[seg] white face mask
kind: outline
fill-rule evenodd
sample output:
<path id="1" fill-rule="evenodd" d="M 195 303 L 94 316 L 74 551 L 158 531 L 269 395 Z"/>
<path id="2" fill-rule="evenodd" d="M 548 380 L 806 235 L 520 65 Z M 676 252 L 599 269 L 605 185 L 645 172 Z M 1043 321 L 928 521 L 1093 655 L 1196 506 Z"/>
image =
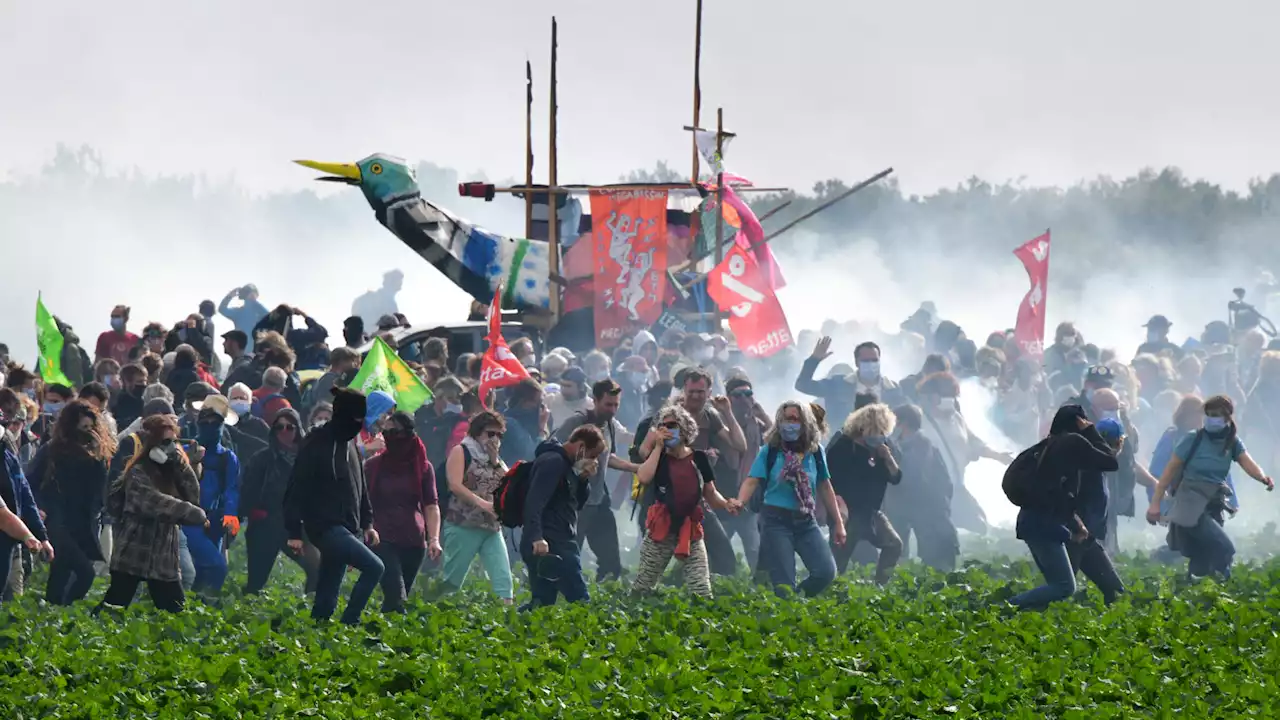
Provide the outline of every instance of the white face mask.
<path id="1" fill-rule="evenodd" d="M 159 464 L 165 464 L 169 462 L 170 458 L 169 454 L 159 447 L 155 447 L 150 450 L 149 455 L 150 459 Z"/>
<path id="2" fill-rule="evenodd" d="M 715 352 L 713 348 L 709 347 L 704 347 L 697 351 L 693 359 L 702 362 L 710 361 L 714 356 Z"/>

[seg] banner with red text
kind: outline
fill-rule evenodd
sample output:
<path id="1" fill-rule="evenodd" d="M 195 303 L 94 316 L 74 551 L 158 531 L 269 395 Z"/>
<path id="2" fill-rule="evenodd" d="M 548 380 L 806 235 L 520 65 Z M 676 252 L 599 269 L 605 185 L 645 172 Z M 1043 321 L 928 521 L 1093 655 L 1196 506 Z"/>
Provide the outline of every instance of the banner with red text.
<path id="1" fill-rule="evenodd" d="M 486 338 L 489 344 L 483 356 L 480 375 L 479 395 L 482 403 L 486 405 L 490 391 L 514 385 L 530 377 L 528 371 L 510 350 L 501 333 L 501 299 L 502 287 L 498 286 L 489 309 L 489 332 Z"/>
<path id="2" fill-rule="evenodd" d="M 779 302 L 771 287 L 773 280 L 772 273 L 761 269 L 752 254 L 742 246 L 735 244 L 729 248 L 726 257 L 707 277 L 707 292 L 722 310 L 729 314 L 729 325 L 742 352 L 749 357 L 768 357 L 792 345 L 793 341 L 787 320 Z"/>
<path id="3" fill-rule="evenodd" d="M 1046 319 L 1045 310 L 1045 301 L 1047 297 L 1047 285 L 1050 248 L 1050 234 L 1048 230 L 1042 235 L 1016 249 L 1014 253 L 1022 262 L 1029 278 L 1030 288 L 1022 301 L 1018 310 L 1014 334 L 1015 342 L 1022 351 L 1034 357 L 1039 357 L 1043 355 Z"/>
<path id="4" fill-rule="evenodd" d="M 636 330 L 649 327 L 662 313 L 666 287 L 667 249 L 667 190 L 593 190 L 590 196 L 591 204 L 593 247 L 596 347 L 605 349 L 617 346 L 625 336 Z"/>

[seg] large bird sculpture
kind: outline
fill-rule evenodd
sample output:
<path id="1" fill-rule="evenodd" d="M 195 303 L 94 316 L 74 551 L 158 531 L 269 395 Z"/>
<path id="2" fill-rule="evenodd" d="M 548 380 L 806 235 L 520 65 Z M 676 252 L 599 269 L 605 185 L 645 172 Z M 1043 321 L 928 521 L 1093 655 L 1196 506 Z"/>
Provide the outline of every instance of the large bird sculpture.
<path id="1" fill-rule="evenodd" d="M 297 164 L 326 173 L 320 180 L 354 185 L 361 189 L 379 221 L 404 243 L 441 271 L 445 276 L 479 302 L 489 304 L 499 286 L 504 286 L 503 306 L 509 309 L 546 311 L 549 306 L 549 250 L 546 242 L 499 235 L 472 224 L 423 199 L 413 170 L 404 160 L 384 154 L 375 154 L 356 163 L 333 163 L 299 160 Z"/>

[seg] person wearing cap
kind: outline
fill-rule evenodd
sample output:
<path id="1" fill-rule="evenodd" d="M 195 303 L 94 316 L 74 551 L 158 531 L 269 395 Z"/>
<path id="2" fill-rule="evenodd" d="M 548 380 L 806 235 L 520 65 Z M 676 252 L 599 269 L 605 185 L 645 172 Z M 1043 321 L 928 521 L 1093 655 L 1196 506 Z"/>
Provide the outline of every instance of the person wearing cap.
<path id="1" fill-rule="evenodd" d="M 235 537 L 239 532 L 240 462 L 235 452 L 222 445 L 224 426 L 235 425 L 239 416 L 231 410 L 227 398 L 218 394 L 211 394 L 193 405 L 197 411 L 196 440 L 203 452 L 200 477 L 200 506 L 210 521 L 210 527 L 184 526 L 183 530 L 196 572 L 193 589 L 215 597 L 221 590 L 227 576 L 227 563 L 222 551 L 227 534 Z"/>
<path id="2" fill-rule="evenodd" d="M 254 344 L 253 329 L 268 314 L 268 310 L 259 300 L 259 293 L 255 285 L 249 284 L 244 286 L 232 289 L 222 300 L 218 307 L 218 312 L 232 321 L 236 330 L 243 332 L 248 340 L 246 351 L 252 351 Z M 237 298 L 241 299 L 241 304 L 235 307 L 231 305 L 232 300 Z"/>
<path id="3" fill-rule="evenodd" d="M 112 309 L 110 319 L 111 330 L 105 331 L 98 336 L 95 348 L 95 363 L 104 359 L 111 359 L 122 365 L 128 362 L 128 352 L 140 342 L 137 335 L 128 331 L 127 326 L 130 314 L 130 307 L 123 305 L 117 305 Z"/>
<path id="4" fill-rule="evenodd" d="M 1136 355 L 1147 354 L 1158 356 L 1165 353 L 1175 361 L 1181 360 L 1184 353 L 1181 347 L 1169 341 L 1168 336 L 1172 324 L 1164 315 L 1156 315 L 1151 317 L 1144 326 L 1147 332 L 1147 337 L 1145 342 L 1139 346 Z"/>

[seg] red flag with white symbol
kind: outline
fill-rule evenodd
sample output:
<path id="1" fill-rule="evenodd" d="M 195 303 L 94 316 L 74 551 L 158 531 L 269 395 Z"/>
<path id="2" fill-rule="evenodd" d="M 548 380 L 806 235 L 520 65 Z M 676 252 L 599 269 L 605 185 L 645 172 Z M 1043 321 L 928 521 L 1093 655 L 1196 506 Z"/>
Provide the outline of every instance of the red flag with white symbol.
<path id="1" fill-rule="evenodd" d="M 490 343 L 483 356 L 480 377 L 479 393 L 482 403 L 486 403 L 490 391 L 514 385 L 529 377 L 527 370 L 511 351 L 501 333 L 501 287 L 498 287 L 489 310 L 489 332 L 485 339 Z"/>
<path id="2" fill-rule="evenodd" d="M 1021 260 L 1028 275 L 1031 287 L 1022 301 L 1018 311 L 1014 334 L 1015 341 L 1023 352 L 1034 357 L 1043 356 L 1045 333 L 1045 301 L 1047 297 L 1047 285 L 1050 248 L 1050 234 L 1047 230 L 1043 235 L 1035 238 L 1015 250 L 1014 254 Z"/>
<path id="3" fill-rule="evenodd" d="M 750 252 L 736 243 L 729 250 L 723 261 L 712 271 L 707 280 L 707 292 L 721 309 L 729 314 L 729 324 L 743 353 L 751 357 L 768 357 L 793 344 L 788 322 L 778 300 L 771 287 L 772 273 L 763 272 Z"/>

